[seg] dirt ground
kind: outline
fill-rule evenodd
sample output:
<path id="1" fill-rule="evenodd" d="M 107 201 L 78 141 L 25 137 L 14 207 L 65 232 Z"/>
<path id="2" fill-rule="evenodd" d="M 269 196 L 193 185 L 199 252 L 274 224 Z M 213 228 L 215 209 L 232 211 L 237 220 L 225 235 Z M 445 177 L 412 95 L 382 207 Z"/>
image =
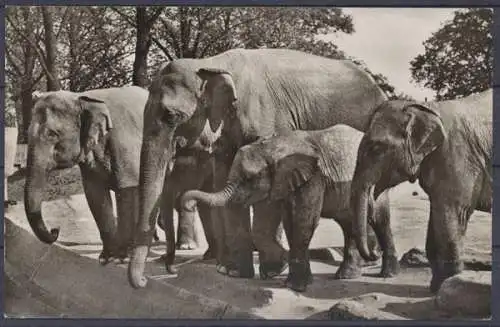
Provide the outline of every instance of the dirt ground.
<path id="1" fill-rule="evenodd" d="M 217 300 L 228 301 L 242 309 L 267 319 L 327 319 L 327 310 L 340 300 L 354 297 L 358 302 L 410 319 L 444 319 L 451 318 L 436 309 L 433 298 L 428 290 L 431 274 L 428 268 L 404 268 L 398 277 L 385 279 L 376 277 L 381 265 L 366 267 L 361 279 L 342 281 L 334 280 L 333 276 L 341 261 L 342 233 L 334 221 L 322 219 L 312 241 L 313 253 L 328 253 L 327 257 L 315 255 L 312 264 L 314 280 L 305 293 L 300 294 L 282 287 L 287 271 L 274 280 L 261 281 L 257 276 L 254 280 L 236 279 L 220 275 L 215 272 L 214 262 L 200 262 L 200 257 L 207 245 L 204 241 L 196 251 L 178 251 L 177 259 L 180 269 L 178 277 L 165 276 L 164 266 L 157 260 L 166 247 L 161 240 L 153 246 L 146 270 L 147 275 L 152 279 L 173 285 Z M 43 208 L 49 227 L 61 226 L 59 245 L 83 256 L 96 259 L 101 247 L 96 227 L 81 192 L 78 167 L 51 178 L 47 200 L 58 199 L 44 204 Z M 417 184 L 404 183 L 391 190 L 391 205 L 392 227 L 399 256 L 412 248 L 424 249 L 429 207 L 427 197 Z M 491 263 L 491 214 L 476 211 L 470 221 L 464 247 L 465 260 Z M 10 291 L 4 300 L 6 311 L 14 315 L 36 314 L 43 306 L 43 298 L 23 295 L 27 291 L 10 286 Z M 9 199 L 22 201 L 22 188 L 25 180 L 20 175 L 9 177 Z M 21 226 L 29 230 L 21 203 L 8 211 L 7 216 Z M 255 266 L 258 273 L 258 261 L 255 257 Z M 6 286 L 14 284 L 8 278 Z M 6 256 L 13 255 L 6 248 Z M 89 317 L 98 317 L 90 311 Z M 126 265 L 121 264 L 124 273 Z M 119 286 L 130 287 L 126 284 Z"/>

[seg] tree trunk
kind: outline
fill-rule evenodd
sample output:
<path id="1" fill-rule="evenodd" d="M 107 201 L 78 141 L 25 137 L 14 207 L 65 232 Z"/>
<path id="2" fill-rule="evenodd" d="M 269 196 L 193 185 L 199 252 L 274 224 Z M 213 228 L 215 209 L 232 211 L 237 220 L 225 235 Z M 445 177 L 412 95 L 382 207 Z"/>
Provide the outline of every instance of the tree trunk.
<path id="1" fill-rule="evenodd" d="M 78 13 L 71 6 L 66 9 L 70 11 L 67 13 L 71 16 L 69 17 L 68 30 L 69 56 L 69 73 L 68 71 L 69 79 L 69 90 L 73 92 L 77 92 L 79 83 L 78 72 L 79 67 L 78 56 L 78 49 L 79 51 L 78 42 L 78 26 L 79 22 Z"/>
<path id="2" fill-rule="evenodd" d="M 32 113 L 31 113 L 33 104 L 32 99 L 32 88 L 33 72 L 35 65 L 35 61 L 36 53 L 28 40 L 23 40 L 24 50 L 24 63 L 22 80 L 20 87 L 22 120 L 23 124 L 21 133 L 22 135 L 21 139 L 27 140 L 28 136 L 28 130 L 31 119 Z M 25 32 L 28 37 L 33 37 L 34 33 L 33 21 L 32 21 L 29 7 L 23 7 L 22 10 Z"/>
<path id="3" fill-rule="evenodd" d="M 136 41 L 135 58 L 133 66 L 133 75 L 132 77 L 133 85 L 144 87 L 150 83 L 147 75 L 147 60 L 148 54 L 152 41 L 150 33 L 152 25 L 152 21 L 148 21 L 147 11 L 147 7 L 136 7 L 136 16 L 137 34 Z"/>
<path id="4" fill-rule="evenodd" d="M 53 28 L 52 8 L 47 6 L 42 6 L 41 9 L 43 19 L 44 31 L 44 41 L 46 52 L 47 79 L 47 91 L 56 91 L 61 89 L 60 83 L 59 83 L 56 65 L 56 52 L 57 50 L 56 39 Z M 43 60 L 42 58 L 39 59 Z"/>

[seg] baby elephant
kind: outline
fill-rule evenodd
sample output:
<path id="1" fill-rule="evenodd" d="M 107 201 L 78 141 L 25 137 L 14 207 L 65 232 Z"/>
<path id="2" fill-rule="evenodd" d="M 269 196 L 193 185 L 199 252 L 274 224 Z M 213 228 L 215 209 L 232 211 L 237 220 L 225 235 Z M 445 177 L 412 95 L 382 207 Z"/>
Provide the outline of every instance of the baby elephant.
<path id="1" fill-rule="evenodd" d="M 339 124 L 323 130 L 311 131 L 294 131 L 283 135 L 264 138 L 240 148 L 233 162 L 227 182 L 223 190 L 216 193 L 208 193 L 197 190 L 188 191 L 181 198 L 182 209 L 188 211 L 195 210 L 197 201 L 213 206 L 222 206 L 234 203 L 242 203 L 249 205 L 262 201 L 281 201 L 283 209 L 283 225 L 290 245 L 289 260 L 289 274 L 286 282 L 286 286 L 296 291 L 305 291 L 308 283 L 312 281 L 308 248 L 320 216 L 333 218 L 341 225 L 345 241 L 343 261 L 336 274 L 336 278 L 342 279 L 359 277 L 361 273 L 360 263 L 361 259 L 355 243 L 352 226 L 353 216 L 350 206 L 350 189 L 355 167 L 357 152 L 363 133 L 348 126 Z M 393 276 L 399 272 L 399 266 L 390 226 L 389 198 L 387 190 L 374 201 L 372 196 L 369 202 L 369 220 L 374 230 L 383 253 L 381 276 L 386 277 Z"/>

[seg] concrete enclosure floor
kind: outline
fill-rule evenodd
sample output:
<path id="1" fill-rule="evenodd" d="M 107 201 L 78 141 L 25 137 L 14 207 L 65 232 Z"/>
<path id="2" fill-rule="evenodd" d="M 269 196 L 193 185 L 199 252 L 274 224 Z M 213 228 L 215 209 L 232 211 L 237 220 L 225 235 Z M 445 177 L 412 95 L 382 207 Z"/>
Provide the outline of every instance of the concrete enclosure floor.
<path id="1" fill-rule="evenodd" d="M 312 268 L 315 280 L 305 293 L 300 294 L 282 287 L 288 270 L 274 280 L 237 279 L 217 274 L 214 261 L 200 261 L 206 246 L 204 239 L 199 249 L 192 251 L 177 251 L 176 261 L 181 269 L 176 277 L 166 276 L 164 267 L 158 259 L 165 250 L 162 231 L 160 241 L 152 247 L 146 271 L 151 280 L 145 290 L 134 290 L 127 284 L 126 265 L 111 263 L 106 266 L 99 266 L 97 259 L 101 246 L 98 232 L 83 195 L 74 196 L 44 203 L 42 208 L 48 226 L 62 228 L 58 242 L 51 246 L 44 245 L 34 237 L 27 222 L 22 203 L 10 208 L 5 214 L 5 250 L 4 309 L 7 317 L 88 317 L 216 319 L 232 318 L 255 319 L 327 319 L 327 310 L 340 300 L 354 297 L 366 304 L 409 319 L 422 319 L 449 318 L 436 309 L 433 298 L 428 290 L 431 275 L 429 268 L 404 268 L 398 277 L 385 279 L 376 277 L 381 265 L 366 267 L 360 279 L 340 281 L 332 279 L 342 259 L 343 235 L 335 221 L 322 219 L 312 241 L 313 257 Z M 399 256 L 415 246 L 424 250 L 429 208 L 429 203 L 425 194 L 416 184 L 405 183 L 391 190 L 392 227 Z M 464 247 L 465 260 L 491 262 L 491 214 L 476 211 L 470 221 Z M 255 266 L 258 273 L 258 261 L 255 253 Z M 197 228 L 202 228 L 198 220 Z"/>

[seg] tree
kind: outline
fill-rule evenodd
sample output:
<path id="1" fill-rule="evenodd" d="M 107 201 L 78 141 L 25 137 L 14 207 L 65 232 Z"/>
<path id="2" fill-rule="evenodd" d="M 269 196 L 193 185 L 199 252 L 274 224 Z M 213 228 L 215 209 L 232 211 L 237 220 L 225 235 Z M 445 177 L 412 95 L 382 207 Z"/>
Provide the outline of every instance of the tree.
<path id="1" fill-rule="evenodd" d="M 54 33 L 54 23 L 52 11 L 52 7 L 42 6 L 40 8 L 42 15 L 43 19 L 44 33 L 44 41 L 46 52 L 45 58 L 39 58 L 45 62 L 46 68 L 47 90 L 52 91 L 60 90 L 61 86 L 58 77 L 57 69 L 56 64 L 56 55 L 57 49 L 56 36 Z"/>
<path id="2" fill-rule="evenodd" d="M 58 65 L 61 71 L 60 78 L 63 88 L 76 92 L 80 92 L 91 89 L 122 86 L 130 83 L 132 75 L 132 66 L 134 51 L 134 46 L 130 41 L 134 35 L 134 31 L 122 17 L 110 8 L 101 6 L 93 7 L 88 6 L 82 7 L 67 6 L 58 18 L 61 26 L 61 30 L 58 37 Z"/>
<path id="3" fill-rule="evenodd" d="M 34 90 L 49 90 L 66 89 L 77 92 L 98 88 L 120 86 L 130 83 L 134 48 L 130 41 L 134 31 L 122 17 L 108 7 L 41 7 L 11 6 L 6 9 L 6 61 L 5 65 L 6 79 L 6 89 L 12 96 L 17 112 L 18 125 L 20 129 L 20 141 L 25 143 L 27 130 L 31 119 L 32 99 L 31 95 Z"/>
<path id="4" fill-rule="evenodd" d="M 492 53 L 493 43 L 491 30 L 493 19 L 493 10 L 483 8 L 475 9 L 459 10 L 454 12 L 454 19 L 445 23 L 442 27 L 423 43 L 425 50 L 424 54 L 420 54 L 411 61 L 411 71 L 413 79 L 424 86 L 435 90 L 437 100 L 452 99 L 466 96 L 473 93 L 479 92 L 491 87 L 492 81 L 493 58 Z"/>
<path id="5" fill-rule="evenodd" d="M 179 58 L 202 58 L 212 56 L 233 48 L 283 47 L 301 50 L 332 57 L 342 57 L 342 54 L 333 43 L 316 40 L 315 35 L 320 34 L 342 32 L 349 33 L 353 32 L 352 18 L 340 9 L 332 9 L 243 7 L 166 7 L 161 11 L 154 8 L 138 8 L 134 11 L 129 7 L 111 7 L 136 30 L 136 63 L 133 76 L 143 76 L 145 54 L 150 45 L 147 67 L 159 67 L 164 61 Z M 145 82 L 135 81 L 137 85 Z"/>
<path id="6" fill-rule="evenodd" d="M 36 59 L 37 55 L 35 44 L 41 30 L 40 25 L 36 23 L 37 12 L 31 7 L 9 7 L 6 11 L 6 46 L 5 50 L 6 60 L 6 93 L 12 94 L 12 99 L 14 100 L 18 119 L 18 125 L 20 129 L 19 137 L 22 142 L 27 141 L 27 133 L 28 125 L 31 119 L 32 99 L 32 91 L 35 86 L 43 77 L 43 73 Z"/>
<path id="7" fill-rule="evenodd" d="M 132 84 L 140 86 L 144 86 L 148 84 L 147 77 L 147 59 L 149 50 L 152 43 L 151 32 L 153 25 L 163 10 L 162 6 L 158 8 L 156 7 L 150 8 L 151 13 L 149 16 L 147 7 L 136 7 L 136 19 L 137 31 L 135 55 L 133 69 Z"/>

